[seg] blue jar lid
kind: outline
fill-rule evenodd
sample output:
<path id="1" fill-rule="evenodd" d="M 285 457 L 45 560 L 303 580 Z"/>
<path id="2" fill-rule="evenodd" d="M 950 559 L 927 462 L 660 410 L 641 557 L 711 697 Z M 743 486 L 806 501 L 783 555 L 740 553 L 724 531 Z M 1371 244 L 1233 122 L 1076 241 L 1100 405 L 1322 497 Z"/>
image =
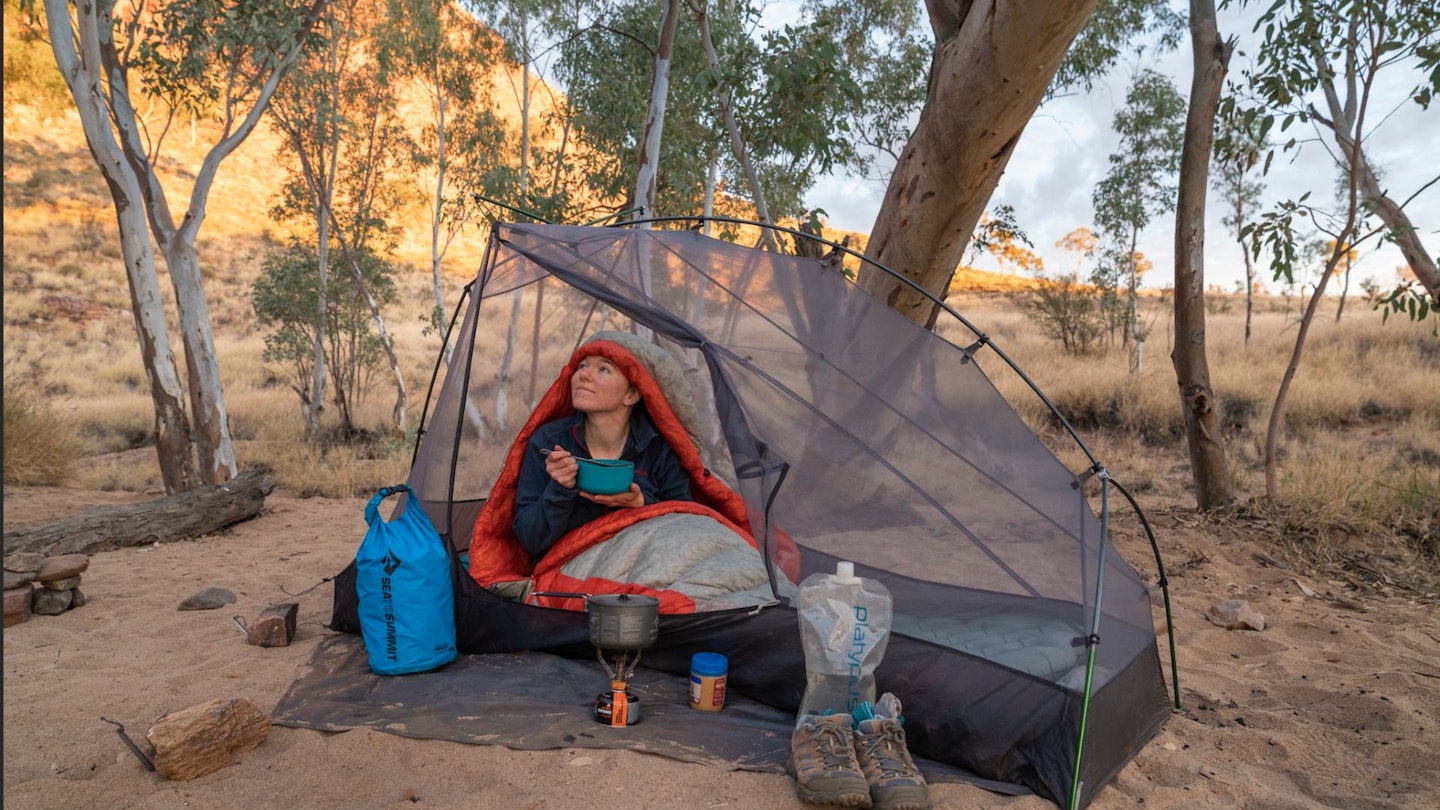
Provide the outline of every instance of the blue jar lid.
<path id="1" fill-rule="evenodd" d="M 718 676 L 726 674 L 728 666 L 727 657 L 719 653 L 703 652 L 692 655 L 691 668 L 693 673 L 700 676 Z"/>

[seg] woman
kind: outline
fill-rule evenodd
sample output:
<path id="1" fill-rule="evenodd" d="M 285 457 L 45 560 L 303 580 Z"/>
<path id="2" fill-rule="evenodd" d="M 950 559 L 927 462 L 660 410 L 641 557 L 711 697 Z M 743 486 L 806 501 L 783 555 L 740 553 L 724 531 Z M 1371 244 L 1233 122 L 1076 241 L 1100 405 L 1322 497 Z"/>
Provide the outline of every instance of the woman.
<path id="1" fill-rule="evenodd" d="M 633 508 L 668 500 L 691 500 L 690 478 L 676 454 L 650 421 L 638 391 L 612 361 L 598 355 L 583 356 L 570 380 L 570 397 L 577 413 L 540 425 L 529 438 L 517 484 L 513 531 L 524 548 L 537 562 L 565 533 L 615 509 Z M 579 491 L 576 486 L 578 467 L 576 457 L 625 459 L 634 463 L 634 479 L 628 492 L 615 495 L 598 495 Z"/>

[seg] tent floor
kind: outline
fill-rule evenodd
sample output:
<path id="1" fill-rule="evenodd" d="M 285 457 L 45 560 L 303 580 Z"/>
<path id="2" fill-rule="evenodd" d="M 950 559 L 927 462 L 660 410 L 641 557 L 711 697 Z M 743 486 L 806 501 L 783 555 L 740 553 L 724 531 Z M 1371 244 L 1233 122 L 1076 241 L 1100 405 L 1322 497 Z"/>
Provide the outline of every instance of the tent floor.
<path id="1" fill-rule="evenodd" d="M 688 678 L 639 667 L 629 689 L 641 698 L 641 722 L 625 729 L 602 726 L 593 720 L 595 698 L 609 683 L 598 661 L 571 660 L 547 653 L 532 652 L 465 655 L 437 671 L 396 677 L 378 676 L 370 671 L 362 639 L 352 635 L 337 635 L 324 639 L 316 648 L 308 671 L 293 683 L 274 709 L 272 720 L 279 725 L 329 731 L 369 728 L 408 737 L 506 746 L 513 749 L 610 748 L 634 750 L 734 770 L 787 773 L 794 716 L 730 691 L 721 713 L 697 712 L 688 707 Z M 917 757 L 921 771 L 931 782 L 965 782 L 1013 796 L 1030 792 L 1023 787 L 982 779 L 955 767 Z"/>

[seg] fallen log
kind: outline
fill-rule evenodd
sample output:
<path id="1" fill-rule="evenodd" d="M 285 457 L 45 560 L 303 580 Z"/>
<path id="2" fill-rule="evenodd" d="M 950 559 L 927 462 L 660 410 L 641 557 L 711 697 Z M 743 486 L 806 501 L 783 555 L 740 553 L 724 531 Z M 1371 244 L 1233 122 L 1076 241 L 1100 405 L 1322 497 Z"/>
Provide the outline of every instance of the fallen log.
<path id="1" fill-rule="evenodd" d="M 274 480 L 259 469 L 248 471 L 222 484 L 201 487 L 146 503 L 89 509 L 76 516 L 42 526 L 8 532 L 3 537 L 4 554 L 35 552 L 51 556 L 74 553 L 92 554 L 96 552 L 201 537 L 257 516 L 263 507 L 265 498 L 274 488 Z"/>

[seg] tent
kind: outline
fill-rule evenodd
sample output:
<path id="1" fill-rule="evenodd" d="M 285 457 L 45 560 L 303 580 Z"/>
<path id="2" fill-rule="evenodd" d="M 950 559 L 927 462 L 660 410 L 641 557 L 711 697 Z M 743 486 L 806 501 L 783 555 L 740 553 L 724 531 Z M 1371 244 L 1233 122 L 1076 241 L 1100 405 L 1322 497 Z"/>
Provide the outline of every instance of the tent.
<path id="1" fill-rule="evenodd" d="M 798 581 L 846 560 L 891 591 L 895 610 L 888 649 L 876 675 L 878 686 L 903 700 L 910 748 L 919 756 L 963 768 L 984 780 L 1026 788 L 1068 807 L 1082 807 L 1153 737 L 1170 713 L 1147 586 L 1107 537 L 1109 497 L 1121 489 L 1098 462 L 1078 472 L 1067 469 L 1007 403 L 981 369 L 981 361 L 1011 362 L 985 334 L 963 346 L 915 325 L 855 286 L 831 260 L 774 254 L 680 229 L 496 224 L 483 264 L 456 314 L 452 356 L 435 371 L 443 379 L 417 445 L 409 486 L 441 532 L 474 571 L 477 521 L 522 432 L 579 346 L 599 332 L 627 333 L 663 353 L 697 419 L 693 439 L 705 468 L 738 496 L 763 569 L 758 599 L 662 616 L 658 643 L 644 652 L 643 666 L 684 674 L 694 651 L 718 651 L 730 657 L 729 688 L 784 710 L 798 708 L 806 679 L 793 597 Z M 463 654 L 540 650 L 593 659 L 585 613 L 553 607 L 462 571 L 457 577 L 458 646 Z M 337 579 L 334 628 L 355 631 L 353 593 Z"/>

